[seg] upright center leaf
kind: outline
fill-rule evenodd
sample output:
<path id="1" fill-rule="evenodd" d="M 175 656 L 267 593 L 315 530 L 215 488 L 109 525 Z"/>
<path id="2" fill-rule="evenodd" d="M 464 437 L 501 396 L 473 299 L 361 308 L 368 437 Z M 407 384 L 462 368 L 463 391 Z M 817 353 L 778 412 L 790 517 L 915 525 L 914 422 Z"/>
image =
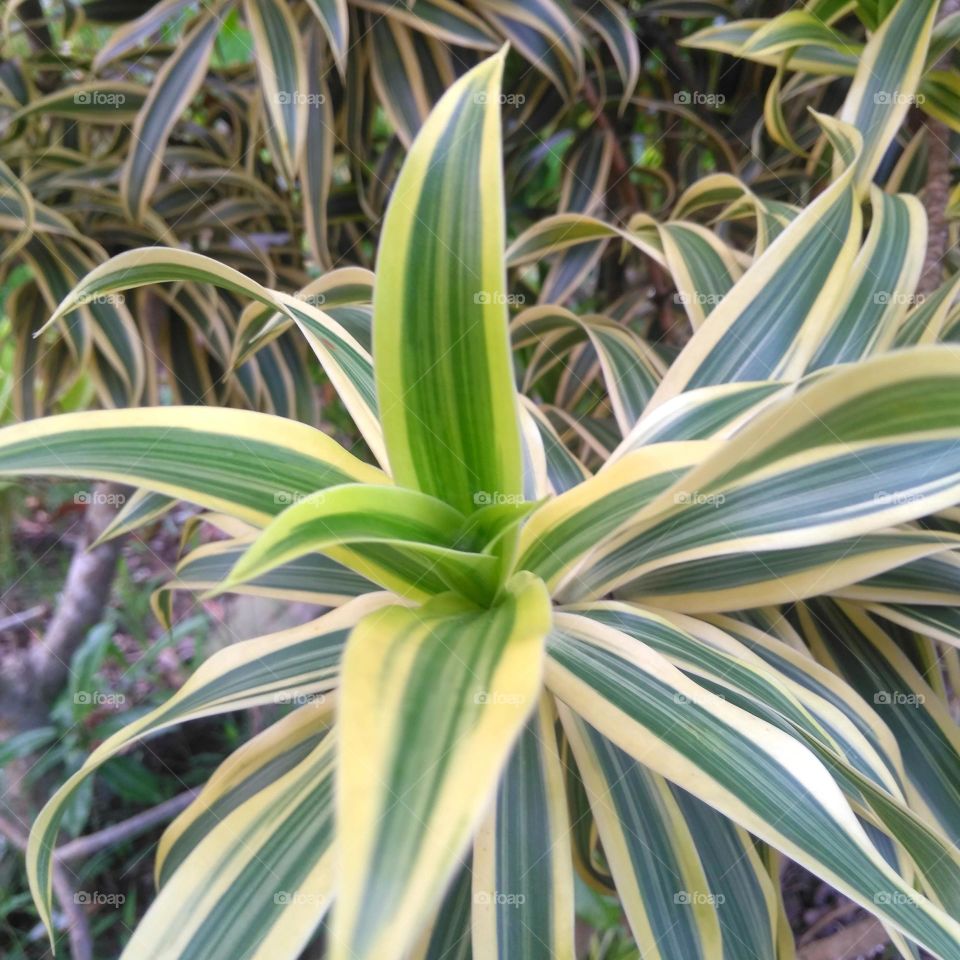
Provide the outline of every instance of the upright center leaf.
<path id="1" fill-rule="evenodd" d="M 501 155 L 500 92 L 505 50 L 468 72 L 444 95 L 415 140 L 397 181 L 384 223 L 377 264 L 374 309 L 374 356 L 378 399 L 391 469 L 396 481 L 435 496 L 466 512 L 490 503 L 519 499 L 522 489 L 522 461 L 516 397 L 509 344 L 504 249 L 505 235 Z"/>

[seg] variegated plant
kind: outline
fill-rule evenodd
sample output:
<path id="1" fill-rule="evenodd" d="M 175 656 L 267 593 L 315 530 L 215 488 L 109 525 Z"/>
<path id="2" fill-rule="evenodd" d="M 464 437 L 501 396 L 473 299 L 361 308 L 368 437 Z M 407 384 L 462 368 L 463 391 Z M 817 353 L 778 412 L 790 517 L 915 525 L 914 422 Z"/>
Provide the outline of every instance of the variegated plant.
<path id="1" fill-rule="evenodd" d="M 170 407 L 74 414 L 32 421 L 0 431 L 0 474 L 106 478 L 202 505 L 231 538 L 213 545 L 192 584 L 223 591 L 246 583 L 334 608 L 310 624 L 234 645 L 211 657 L 168 703 L 105 742 L 41 812 L 27 853 L 33 891 L 48 926 L 52 917 L 51 863 L 60 821 L 78 786 L 120 750 L 173 723 L 267 703 L 299 706 L 230 757 L 164 836 L 157 856 L 158 895 L 125 951 L 133 958 L 296 958 L 332 909 L 325 950 L 335 960 L 423 957 L 573 958 L 574 873 L 619 896 L 641 955 L 669 960 L 781 960 L 794 950 L 778 894 L 779 853 L 800 862 L 880 918 L 907 957 L 916 943 L 944 960 L 960 957 L 960 746 L 938 657 L 956 679 L 960 470 L 960 355 L 949 345 L 951 293 L 907 311 L 919 271 L 924 219 L 915 199 L 862 189 L 863 136 L 856 126 L 820 115 L 836 175 L 814 202 L 785 222 L 744 273 L 736 259 L 712 310 L 692 311 L 695 333 L 669 370 L 626 329 L 559 310 L 518 317 L 513 332 L 524 364 L 587 342 L 609 393 L 605 403 L 622 439 L 593 473 L 564 446 L 546 414 L 516 389 L 508 319 L 500 118 L 502 53 L 472 69 L 446 92 L 413 143 L 391 197 L 377 260 L 372 353 L 328 313 L 193 252 L 153 248 L 123 254 L 90 272 L 57 309 L 53 323 L 90 298 L 149 283 L 192 279 L 254 300 L 260 336 L 296 324 L 340 394 L 376 466 L 305 424 L 247 411 Z M 675 263 L 697 306 L 719 281 L 697 253 L 727 261 L 705 230 L 639 220 L 612 235 Z M 569 246 L 604 224 L 580 219 L 516 240 L 508 257 Z"/>
<path id="2" fill-rule="evenodd" d="M 230 293 L 186 280 L 173 288 L 147 286 L 131 296 L 95 299 L 33 341 L 48 314 L 93 264 L 125 250 L 158 243 L 201 250 L 272 287 L 301 291 L 356 331 L 369 334 L 370 275 L 377 225 L 404 150 L 446 85 L 509 37 L 517 41 L 514 126 L 520 134 L 515 163 L 539 169 L 542 137 L 550 137 L 549 157 L 562 158 L 595 205 L 611 172 L 610 136 L 578 132 L 591 109 L 617 116 L 637 89 L 640 51 L 627 6 L 609 1 L 576 11 L 550 0 L 401 3 L 307 0 L 163 0 L 157 3 L 7 4 L 0 29 L 0 281 L 20 265 L 6 308 L 16 353 L 15 388 L 10 391 L 12 414 L 21 420 L 55 410 L 64 396 L 81 405 L 121 406 L 203 402 L 258 409 L 316 424 L 319 416 L 301 341 L 286 335 L 259 341 L 257 349 L 234 354 L 250 333 L 242 306 Z M 587 83 L 603 92 L 586 105 L 578 95 Z M 345 260 L 357 266 L 335 275 L 330 265 Z"/>

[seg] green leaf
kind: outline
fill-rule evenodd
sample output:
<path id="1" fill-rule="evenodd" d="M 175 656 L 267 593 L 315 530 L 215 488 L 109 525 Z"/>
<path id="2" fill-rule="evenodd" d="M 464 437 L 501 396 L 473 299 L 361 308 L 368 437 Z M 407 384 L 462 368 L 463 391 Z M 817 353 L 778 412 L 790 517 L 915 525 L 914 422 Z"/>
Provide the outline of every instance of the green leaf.
<path id="1" fill-rule="evenodd" d="M 332 960 L 363 960 L 401 953 L 411 945 L 445 889 L 489 804 L 490 794 L 540 693 L 544 637 L 550 626 L 550 602 L 542 583 L 526 574 L 518 576 L 497 606 L 484 611 L 450 595 L 435 599 L 422 608 L 390 607 L 364 620 L 351 634 L 344 660 L 339 728 L 337 805 L 339 858 L 338 906 L 333 919 Z"/>
<path id="2" fill-rule="evenodd" d="M 481 826 L 474 843 L 473 876 L 473 910 L 474 949 L 477 955 L 512 960 L 574 960 L 574 890 L 569 816 L 566 801 L 563 770 L 557 746 L 555 709 L 551 698 L 544 696 L 520 737 L 501 780 L 493 810 Z"/>
<path id="3" fill-rule="evenodd" d="M 621 749 L 815 872 L 847 895 L 944 959 L 960 950 L 960 924 L 920 894 L 887 864 L 869 839 L 827 768 L 801 742 L 692 682 L 646 645 L 611 629 L 568 614 L 559 614 L 548 644 L 547 684 L 557 697 Z"/>
<path id="4" fill-rule="evenodd" d="M 247 411 L 193 407 L 161 407 L 69 414 L 32 421 L 0 430 L 0 476 L 62 476 L 113 480 L 223 511 L 260 527 L 294 501 L 328 486 L 354 481 L 388 483 L 387 478 L 375 468 L 361 462 L 321 432 L 298 422 Z"/>
<path id="5" fill-rule="evenodd" d="M 520 496 L 522 489 L 522 457 L 507 324 L 499 95 L 503 58 L 501 53 L 466 74 L 444 95 L 414 143 L 395 186 L 384 223 L 378 259 L 374 309 L 374 351 L 379 404 L 392 475 L 398 483 L 447 501 L 463 512 L 471 511 L 482 495 Z"/>
<path id="6" fill-rule="evenodd" d="M 135 221 L 142 218 L 159 179 L 168 137 L 200 86 L 208 66 L 214 42 L 221 25 L 219 3 L 199 16 L 194 25 L 156 75 L 146 101 L 138 113 L 132 136 L 134 145 L 128 156 L 122 172 L 121 191 L 129 214 Z"/>

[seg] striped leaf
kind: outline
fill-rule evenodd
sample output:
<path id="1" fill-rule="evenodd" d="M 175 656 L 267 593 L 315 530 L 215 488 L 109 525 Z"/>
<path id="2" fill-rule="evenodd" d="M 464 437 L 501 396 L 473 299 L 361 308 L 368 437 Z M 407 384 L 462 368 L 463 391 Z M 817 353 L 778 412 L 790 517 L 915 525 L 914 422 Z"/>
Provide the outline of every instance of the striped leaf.
<path id="1" fill-rule="evenodd" d="M 915 99 L 925 61 L 938 4 L 935 0 L 899 0 L 896 6 L 871 37 L 864 50 L 851 86 L 839 115 L 840 119 L 856 127 L 863 136 L 863 153 L 859 161 L 856 177 L 859 191 L 865 191 Z"/>
<path id="2" fill-rule="evenodd" d="M 518 496 L 522 490 L 522 457 L 506 321 L 506 287 L 503 260 L 504 227 L 499 100 L 502 53 L 467 73 L 445 94 L 414 143 L 395 186 L 383 227 L 378 258 L 374 327 L 377 393 L 391 471 L 399 484 L 419 489 L 469 513 L 479 493 Z"/>
<path id="3" fill-rule="evenodd" d="M 856 52 L 841 34 L 831 28 L 821 16 L 805 10 L 791 10 L 768 21 L 751 35 L 738 51 L 738 55 L 749 58 L 759 55 L 775 55 L 805 45 L 833 48 L 855 55 Z"/>
<path id="4" fill-rule="evenodd" d="M 662 365 L 652 350 L 623 326 L 600 316 L 580 317 L 560 306 L 537 306 L 521 312 L 510 324 L 514 348 L 535 345 L 552 354 L 565 353 L 570 344 L 587 340 L 599 359 L 609 397 L 621 431 L 626 435 L 639 418 L 662 376 Z M 561 334 L 559 338 L 546 339 L 548 334 Z M 530 368 L 537 367 L 536 352 Z M 528 377 L 527 388 L 532 385 Z"/>
<path id="5" fill-rule="evenodd" d="M 68 293 L 64 293 L 48 325 L 58 322 L 79 306 L 116 292 L 150 284 L 183 281 L 212 284 L 220 289 L 247 297 L 270 309 L 253 315 L 236 350 L 243 354 L 242 343 L 256 338 L 275 311 L 301 328 L 374 454 L 382 463 L 386 456 L 376 410 L 371 357 L 368 352 L 342 325 L 314 304 L 357 295 L 367 274 L 363 271 L 322 279 L 304 289 L 311 291 L 298 297 L 270 290 L 236 270 L 211 258 L 189 251 L 158 247 L 127 251 L 94 268 Z"/>
<path id="6" fill-rule="evenodd" d="M 337 680 L 341 655 L 350 630 L 369 613 L 388 602 L 387 594 L 365 596 L 334 612 L 302 626 L 229 646 L 210 657 L 168 702 L 114 734 L 89 755 L 82 767 L 57 791 L 38 816 L 32 828 L 26 859 L 31 888 L 46 926 L 51 926 L 52 892 L 51 863 L 59 827 L 71 798 L 92 773 L 124 748 L 150 734 L 188 720 L 264 704 L 293 703 L 302 698 L 332 690 Z"/>
<path id="7" fill-rule="evenodd" d="M 503 775 L 491 813 L 481 826 L 474 843 L 473 874 L 473 948 L 477 955 L 520 960 L 574 960 L 574 894 L 569 819 L 565 796 L 564 777 L 557 746 L 556 717 L 552 699 L 544 695 L 519 739 Z"/>
<path id="8" fill-rule="evenodd" d="M 217 769 L 194 800 L 165 830 L 158 846 L 155 867 L 157 886 L 162 888 L 198 846 L 224 818 L 259 794 L 275 780 L 295 767 L 319 746 L 332 723 L 334 697 L 321 694 L 303 696 L 303 704 L 234 751 Z"/>
<path id="9" fill-rule="evenodd" d="M 495 592 L 496 559 L 457 547 L 466 518 L 444 502 L 408 489 L 351 483 L 318 492 L 291 505 L 267 527 L 237 564 L 221 588 L 225 590 L 313 552 L 324 552 L 346 566 L 410 599 L 424 599 L 449 577 L 448 589 L 455 586 L 480 599 Z"/>
<path id="10" fill-rule="evenodd" d="M 633 580 L 620 591 L 620 595 L 687 613 L 703 613 L 750 608 L 765 603 L 791 603 L 803 598 L 844 589 L 848 585 L 926 557 L 956 548 L 956 542 L 947 535 L 923 531 L 891 530 L 859 535 L 854 538 L 807 547 L 758 550 L 663 566 Z"/>
<path id="11" fill-rule="evenodd" d="M 463 867 L 450 885 L 431 923 L 427 925 L 418 945 L 410 954 L 410 960 L 469 960 L 473 957 L 472 944 L 471 912 L 473 903 L 471 870 L 468 865 Z"/>
<path id="12" fill-rule="evenodd" d="M 919 517 L 956 502 L 960 494 L 960 466 L 951 453 L 960 424 L 953 422 L 957 406 L 950 396 L 960 383 L 956 361 L 943 348 L 927 348 L 872 359 L 854 367 L 840 367 L 827 376 L 816 376 L 797 393 L 770 405 L 730 440 L 646 507 L 645 515 L 597 552 L 569 576 L 579 596 L 600 595 L 668 565 L 742 553 L 810 547 L 842 541 Z M 802 517 L 792 504 L 791 497 L 803 499 Z M 816 498 L 801 492 L 816 488 Z"/>
<path id="13" fill-rule="evenodd" d="M 915 301 L 914 292 L 922 270 L 927 234 L 925 213 L 917 198 L 907 195 L 888 196 L 873 186 L 871 192 L 872 219 L 868 236 L 848 275 L 849 293 L 844 304 L 840 304 L 832 327 L 827 331 L 807 369 L 812 370 L 838 363 L 851 362 L 888 348 L 892 343 L 897 330 L 910 305 Z"/>
<path id="14" fill-rule="evenodd" d="M 483 6 L 484 14 L 535 69 L 539 70 L 561 91 L 578 89 L 584 73 L 584 56 L 576 23 L 571 19 L 567 5 L 559 0 L 525 0 L 522 4 L 510 0 L 484 0 Z"/>
<path id="15" fill-rule="evenodd" d="M 128 156 L 122 172 L 121 193 L 130 217 L 138 221 L 143 217 L 159 178 L 167 140 L 174 126 L 196 93 L 207 70 L 215 39 L 220 28 L 220 12 L 222 4 L 218 3 L 200 16 L 173 54 L 158 71 L 146 100 L 137 115 L 132 135 L 134 145 Z"/>
<path id="16" fill-rule="evenodd" d="M 900 842 L 916 864 L 922 864 L 927 890 L 953 914 L 960 902 L 960 853 L 934 823 L 911 812 L 905 792 L 906 775 L 896 742 L 875 711 L 843 680 L 811 659 L 806 650 L 801 654 L 761 631 L 725 617 L 711 619 L 721 630 L 696 619 L 672 613 L 666 614 L 674 629 L 652 614 L 626 604 L 604 603 L 575 609 L 583 615 L 614 628 L 656 650 L 703 687 L 804 742 L 830 770 L 849 801 Z"/>
<path id="17" fill-rule="evenodd" d="M 601 0 L 601 4 L 589 4 L 583 12 L 584 19 L 604 40 L 616 64 L 623 90 L 620 102 L 620 112 L 625 109 L 639 82 L 641 69 L 641 60 L 638 40 L 626 10 L 617 0 Z"/>
<path id="18" fill-rule="evenodd" d="M 34 115 L 45 115 L 112 125 L 131 123 L 149 100 L 149 92 L 144 86 L 126 81 L 108 81 L 104 80 L 61 88 L 45 96 L 31 99 L 26 105 L 10 117 L 10 124 Z"/>
<path id="19" fill-rule="evenodd" d="M 838 889 L 942 958 L 954 955 L 960 942 L 960 925 L 896 874 L 874 847 L 827 769 L 797 740 L 692 683 L 653 650 L 613 630 L 567 614 L 559 614 L 550 637 L 546 684 L 561 700 L 619 748 L 825 878 Z M 684 723 L 677 723 L 677 705 L 682 702 Z"/>
<path id="20" fill-rule="evenodd" d="M 859 244 L 862 217 L 851 186 L 860 150 L 860 135 L 850 127 L 823 116 L 817 117 L 847 165 L 836 181 L 796 218 L 723 298 L 674 362 L 649 406 L 651 410 L 682 391 L 709 385 L 739 381 L 795 377 L 802 372 L 820 341 L 830 312 L 842 293 Z"/>
<path id="21" fill-rule="evenodd" d="M 932 818 L 955 843 L 960 837 L 960 762 L 960 735 L 946 705 L 937 696 L 893 639 L 861 610 L 852 605 L 821 600 L 811 604 L 801 616 L 806 635 L 816 656 L 849 681 L 860 694 L 871 703 L 893 732 L 902 751 L 904 764 L 913 789 L 911 806 Z"/>
<path id="22" fill-rule="evenodd" d="M 172 20 L 185 8 L 189 5 L 190 0 L 162 0 L 153 5 L 144 13 L 115 30 L 97 52 L 92 65 L 93 72 L 98 72 L 104 65 L 122 57 L 161 30 L 165 24 Z"/>
<path id="23" fill-rule="evenodd" d="M 731 435 L 738 427 L 761 411 L 778 394 L 785 394 L 789 388 L 775 381 L 743 382 L 694 389 L 680 394 L 663 403 L 650 416 L 642 417 L 611 456 L 613 461 L 648 444 L 686 440 L 701 440 Z"/>
<path id="24" fill-rule="evenodd" d="M 681 45 L 699 49 L 713 50 L 776 67 L 782 55 L 761 50 L 755 54 L 745 48 L 754 34 L 767 27 L 770 21 L 762 19 L 736 19 L 718 25 L 707 27 L 684 39 Z M 804 43 L 793 49 L 790 62 L 793 69 L 814 75 L 851 76 L 855 74 L 862 51 L 858 45 L 848 50 L 838 50 L 835 42 L 828 45 Z"/>
<path id="25" fill-rule="evenodd" d="M 371 31 L 372 56 L 371 68 L 374 87 L 397 134 L 405 146 L 410 146 L 429 115 L 433 106 L 456 77 L 447 49 L 420 35 L 403 23 L 399 16 L 375 19 Z"/>
<path id="26" fill-rule="evenodd" d="M 317 263 L 326 268 L 332 264 L 332 258 L 328 248 L 328 225 L 327 210 L 334 169 L 334 116 L 330 93 L 324 78 L 324 51 L 319 27 L 310 31 L 307 43 L 306 68 L 308 80 L 307 118 L 304 133 L 304 147 L 301 152 L 299 173 L 304 195 L 304 215 L 311 251 Z"/>
<path id="27" fill-rule="evenodd" d="M 364 464 L 319 431 L 297 422 L 247 411 L 193 407 L 163 407 L 66 414 L 0 429 L 0 476 L 57 476 L 112 480 L 223 511 L 260 527 L 294 501 L 329 486 L 352 482 L 387 483 L 387 478 L 375 468 Z"/>
<path id="28" fill-rule="evenodd" d="M 288 4 L 280 0 L 244 0 L 245 18 L 253 38 L 260 83 L 267 112 L 272 121 L 272 134 L 279 145 L 284 168 L 291 177 L 298 168 L 306 142 L 307 125 L 310 111 L 322 111 L 324 101 L 317 101 L 307 70 L 307 58 L 296 21 Z"/>
<path id="29" fill-rule="evenodd" d="M 120 536 L 130 533 L 156 521 L 170 511 L 176 505 L 176 500 L 150 491 L 138 490 L 129 497 L 92 546 L 98 545 Z"/>
<path id="30" fill-rule="evenodd" d="M 375 584 L 332 559 L 320 554 L 309 554 L 283 564 L 263 574 L 225 589 L 223 583 L 254 541 L 255 533 L 248 534 L 204 544 L 191 551 L 178 562 L 173 577 L 155 590 L 151 598 L 151 606 L 157 619 L 168 628 L 172 625 L 172 594 L 180 590 L 201 593 L 216 591 L 263 597 L 284 601 L 307 603 L 328 607 L 336 607 L 350 599 L 375 590 Z"/>
<path id="31" fill-rule="evenodd" d="M 219 819 L 164 884 L 121 955 L 125 959 L 198 960 L 215 956 L 243 956 L 258 960 L 282 956 L 295 956 L 306 946 L 331 903 L 334 887 L 334 738 L 330 735 L 287 772 L 276 771 L 276 779 Z"/>
<path id="32" fill-rule="evenodd" d="M 694 840 L 669 785 L 597 732 L 569 709 L 561 707 L 561 717 L 588 794 L 606 856 L 610 864 L 621 901 L 641 956 L 665 960 L 680 957 L 702 960 L 722 957 L 722 938 L 715 897 L 711 892 Z"/>
<path id="33" fill-rule="evenodd" d="M 521 533 L 519 567 L 536 573 L 553 586 L 576 560 L 600 541 L 628 523 L 647 505 L 704 457 L 709 444 L 689 442 L 658 445 L 636 451 L 611 464 L 595 476 L 545 504 L 532 514 Z"/>
<path id="34" fill-rule="evenodd" d="M 491 792 L 540 693 L 544 637 L 550 626 L 549 598 L 540 582 L 524 574 L 510 584 L 499 604 L 485 612 L 452 597 L 439 597 L 421 609 L 390 607 L 364 620 L 352 633 L 344 659 L 339 727 L 337 800 L 339 859 L 338 907 L 335 911 L 331 953 L 334 960 L 353 960 L 401 953 L 414 939 L 441 896 L 486 809 Z"/>
<path id="35" fill-rule="evenodd" d="M 413 0 L 399 5 L 386 0 L 357 0 L 358 5 L 363 6 L 387 16 L 445 42 L 470 48 L 490 50 L 496 47 L 495 39 L 482 20 L 473 13 L 464 5 L 448 0 Z"/>
<path id="36" fill-rule="evenodd" d="M 344 76 L 349 43 L 349 16 L 346 0 L 307 0 L 307 4 L 310 9 L 317 17 L 329 41 L 340 74 Z"/>
<path id="37" fill-rule="evenodd" d="M 589 477 L 589 471 L 565 445 L 550 421 L 535 404 L 521 396 L 521 419 L 526 437 L 529 427 L 536 431 L 543 449 L 544 462 L 543 467 L 546 472 L 545 484 L 536 485 L 527 493 L 528 499 L 538 499 L 550 492 L 561 493 L 567 491 Z"/>

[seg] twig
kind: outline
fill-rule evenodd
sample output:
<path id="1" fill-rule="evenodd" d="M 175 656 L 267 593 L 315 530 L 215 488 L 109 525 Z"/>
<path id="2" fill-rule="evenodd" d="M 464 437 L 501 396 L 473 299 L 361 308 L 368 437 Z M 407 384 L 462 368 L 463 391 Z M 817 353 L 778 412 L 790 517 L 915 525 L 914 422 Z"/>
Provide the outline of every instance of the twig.
<path id="1" fill-rule="evenodd" d="M 54 863 L 52 869 L 52 885 L 57 898 L 66 920 L 66 929 L 70 945 L 70 955 L 73 960 L 93 960 L 93 942 L 86 913 L 76 898 L 76 892 L 62 865 Z"/>
<path id="2" fill-rule="evenodd" d="M 825 913 L 814 922 L 798 939 L 798 945 L 802 946 L 815 940 L 818 933 L 832 923 L 843 918 L 860 909 L 856 904 L 850 901 L 845 900 Z"/>
<path id="3" fill-rule="evenodd" d="M 881 923 L 875 917 L 867 917 L 838 931 L 834 934 L 805 946 L 797 952 L 797 960 L 853 960 L 887 943 L 889 938 Z"/>
<path id="4" fill-rule="evenodd" d="M 42 642 L 31 649 L 31 666 L 34 678 L 32 690 L 35 696 L 46 703 L 53 699 L 64 685 L 72 656 L 90 628 L 102 617 L 114 578 L 120 547 L 120 538 L 87 550 L 116 515 L 116 499 L 121 488 L 115 485 L 98 483 L 92 488 L 90 502 L 87 508 L 82 535 L 72 558 L 66 580 L 54 613 L 47 627 Z"/>
<path id="5" fill-rule="evenodd" d="M 69 940 L 72 960 L 92 960 L 93 956 L 92 938 L 86 914 L 74 896 L 76 892 L 70 881 L 62 864 L 55 861 L 52 866 L 52 884 L 55 895 L 66 920 L 66 931 Z M 27 836 L 20 828 L 6 817 L 0 816 L 0 833 L 5 837 L 19 850 L 26 851 Z"/>
<path id="6" fill-rule="evenodd" d="M 7 630 L 24 626 L 43 617 L 46 610 L 45 606 L 41 605 L 37 605 L 25 611 L 14 613 L 0 619 L 0 632 Z"/>
<path id="7" fill-rule="evenodd" d="M 18 849 L 22 851 L 26 849 L 27 843 L 27 836 L 19 827 L 6 817 L 0 815 L 0 833 L 11 843 Z"/>
<path id="8" fill-rule="evenodd" d="M 73 840 L 58 847 L 55 853 L 56 859 L 61 862 L 88 857 L 99 850 L 143 833 L 155 826 L 172 818 L 188 806 L 199 793 L 199 787 L 186 791 L 145 811 L 104 829 Z"/>

